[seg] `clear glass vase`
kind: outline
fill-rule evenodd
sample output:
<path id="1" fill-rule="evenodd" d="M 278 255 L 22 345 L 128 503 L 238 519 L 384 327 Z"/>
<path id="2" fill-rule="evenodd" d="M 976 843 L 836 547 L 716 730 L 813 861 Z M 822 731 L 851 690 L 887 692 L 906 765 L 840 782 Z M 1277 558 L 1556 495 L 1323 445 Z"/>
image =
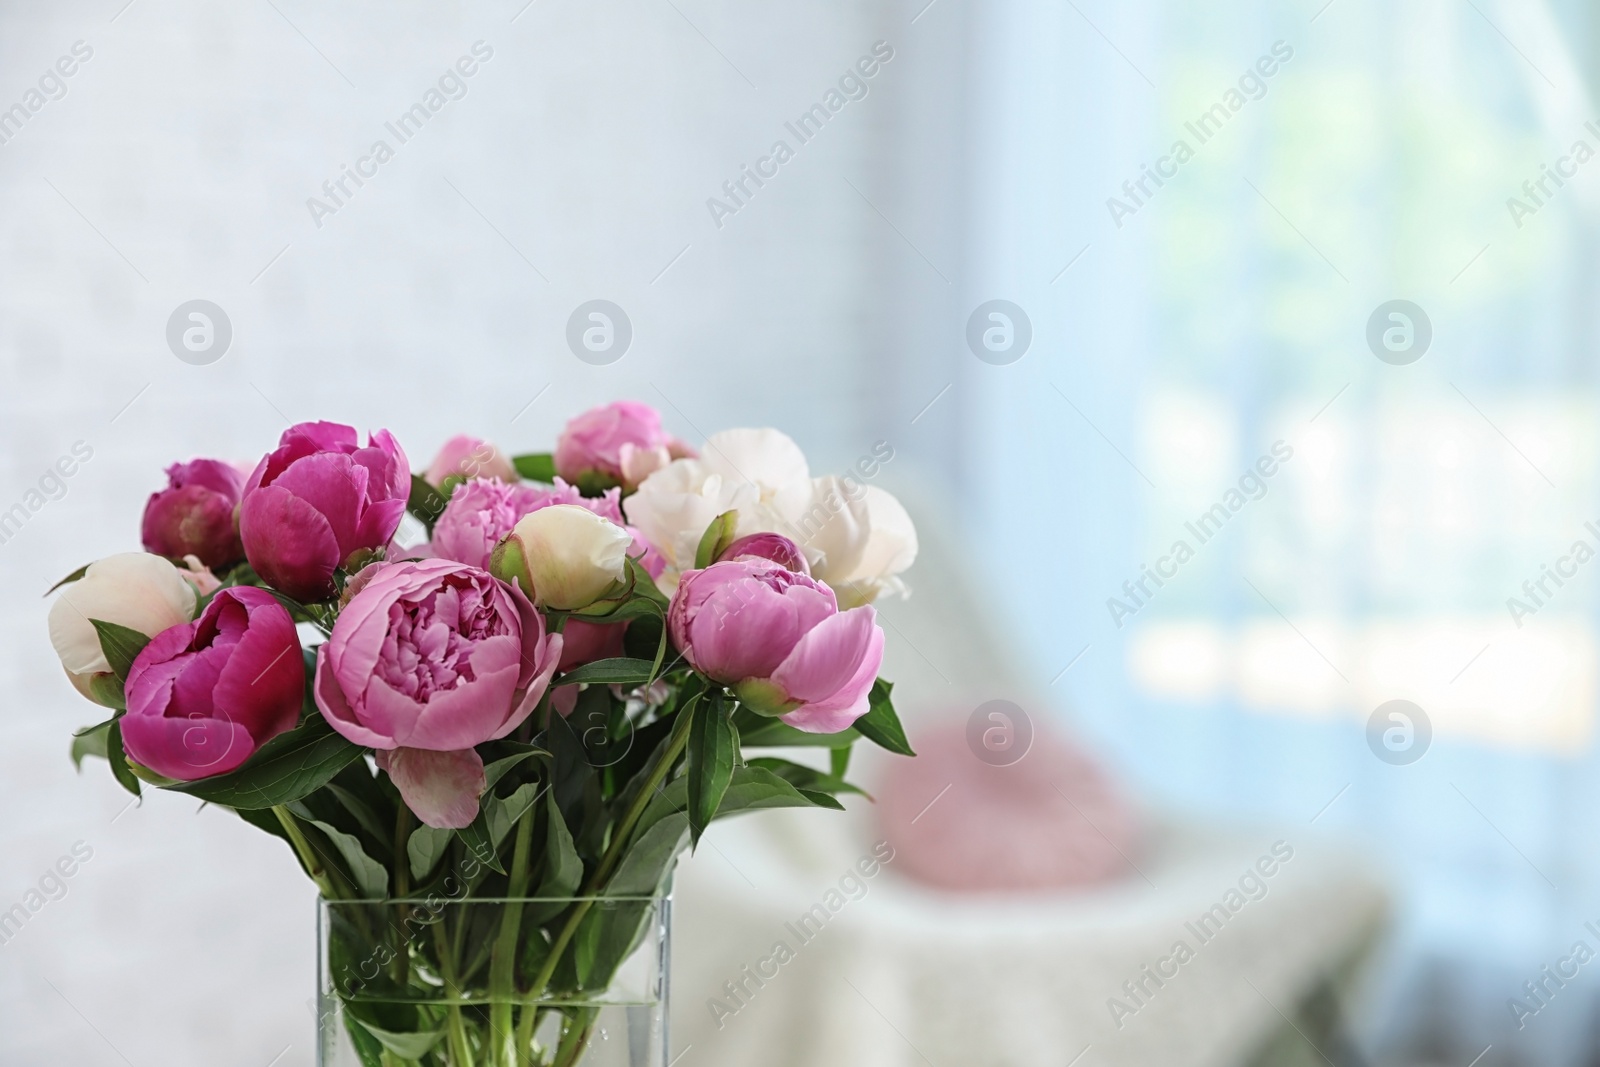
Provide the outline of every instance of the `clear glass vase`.
<path id="1" fill-rule="evenodd" d="M 319 1066 L 337 1067 L 666 1067 L 671 898 L 667 896 L 500 899 L 429 899 L 319 902 Z"/>

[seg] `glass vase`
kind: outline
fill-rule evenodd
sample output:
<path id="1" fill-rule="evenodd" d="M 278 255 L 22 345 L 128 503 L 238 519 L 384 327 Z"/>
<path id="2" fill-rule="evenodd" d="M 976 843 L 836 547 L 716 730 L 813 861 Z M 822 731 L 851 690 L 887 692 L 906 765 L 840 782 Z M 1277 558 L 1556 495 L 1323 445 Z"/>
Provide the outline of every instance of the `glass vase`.
<path id="1" fill-rule="evenodd" d="M 443 898 L 379 901 L 319 901 L 318 1064 L 330 1067 L 666 1067 L 671 898 L 666 896 L 499 899 Z"/>

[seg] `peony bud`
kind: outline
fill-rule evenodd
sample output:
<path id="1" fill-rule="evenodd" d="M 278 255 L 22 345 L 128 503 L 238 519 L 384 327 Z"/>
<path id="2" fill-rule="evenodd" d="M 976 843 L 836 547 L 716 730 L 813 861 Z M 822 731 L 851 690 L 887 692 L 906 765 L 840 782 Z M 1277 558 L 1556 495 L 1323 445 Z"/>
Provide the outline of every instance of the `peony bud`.
<path id="1" fill-rule="evenodd" d="M 405 453 L 387 430 L 372 434 L 363 448 L 354 427 L 320 421 L 292 426 L 282 434 L 279 447 L 261 460 L 247 482 L 239 513 L 240 535 L 249 562 L 265 582 L 296 600 L 315 601 L 335 594 L 334 573 L 360 551 L 386 548 L 404 514 L 412 482 Z"/>
<path id="2" fill-rule="evenodd" d="M 189 623 L 197 601 L 195 591 L 172 563 L 154 554 L 135 552 L 113 555 L 89 565 L 83 578 L 64 588 L 48 614 L 50 640 L 76 687 L 87 694 L 92 676 L 112 671 L 90 619 L 116 624 L 153 637 L 171 627 Z"/>
<path id="3" fill-rule="evenodd" d="M 502 580 L 518 583 L 538 606 L 560 610 L 578 610 L 606 597 L 626 576 L 626 559 L 633 538 L 626 530 L 580 506 L 563 504 L 542 508 L 521 518 L 506 538 L 495 549 L 490 570 Z"/>
<path id="4" fill-rule="evenodd" d="M 757 533 L 736 539 L 721 552 L 715 561 L 748 558 L 766 559 L 777 563 L 789 570 L 809 576 L 811 572 L 806 556 L 790 538 L 775 533 Z"/>
<path id="5" fill-rule="evenodd" d="M 142 541 L 147 551 L 176 560 L 191 555 L 208 567 L 224 567 L 245 558 L 238 531 L 237 512 L 246 477 L 232 465 L 213 459 L 199 459 L 167 467 L 168 487 L 149 496 L 142 520 Z"/>
<path id="6" fill-rule="evenodd" d="M 832 589 L 821 582 L 761 557 L 745 556 L 684 573 L 667 614 L 672 640 L 695 669 L 713 680 L 732 686 L 743 704 L 756 714 L 779 716 L 789 725 L 806 732 L 835 733 L 850 726 L 870 709 L 869 695 L 883 656 L 884 636 L 870 605 L 840 612 Z"/>
<path id="7" fill-rule="evenodd" d="M 423 476 L 427 482 L 438 489 L 448 477 L 457 477 L 468 480 L 477 478 L 494 479 L 507 483 L 515 483 L 520 479 L 511 462 L 492 443 L 466 435 L 456 435 L 443 445 Z"/>
<path id="8" fill-rule="evenodd" d="M 650 475 L 675 459 L 695 456 L 695 450 L 664 432 L 658 412 L 644 404 L 621 400 L 589 410 L 570 420 L 559 436 L 553 458 L 556 472 L 569 483 L 597 487 L 620 485 L 631 490 Z"/>

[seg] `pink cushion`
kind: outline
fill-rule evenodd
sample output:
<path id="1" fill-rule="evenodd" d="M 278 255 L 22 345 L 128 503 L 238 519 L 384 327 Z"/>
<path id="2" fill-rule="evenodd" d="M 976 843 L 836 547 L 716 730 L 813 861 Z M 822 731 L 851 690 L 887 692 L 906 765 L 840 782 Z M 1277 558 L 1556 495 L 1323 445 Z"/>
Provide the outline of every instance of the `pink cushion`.
<path id="1" fill-rule="evenodd" d="M 1036 721 L 1032 745 L 1021 759 L 1009 766 L 994 766 L 978 758 L 968 744 L 968 731 L 957 721 L 914 736 L 917 759 L 894 759 L 877 793 L 876 809 L 882 834 L 896 850 L 895 870 L 938 888 L 962 891 L 1009 891 L 1059 889 L 1139 876 L 1130 863 L 1138 863 L 1139 829 L 1134 811 L 1102 768 L 1081 749 Z"/>

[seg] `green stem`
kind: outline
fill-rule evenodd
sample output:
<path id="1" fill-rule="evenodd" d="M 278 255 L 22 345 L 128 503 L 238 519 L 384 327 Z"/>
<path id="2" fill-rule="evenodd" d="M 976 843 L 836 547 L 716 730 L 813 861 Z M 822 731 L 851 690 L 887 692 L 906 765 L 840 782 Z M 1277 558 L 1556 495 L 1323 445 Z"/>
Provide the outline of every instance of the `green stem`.
<path id="1" fill-rule="evenodd" d="M 579 1009 L 572 1017 L 562 1037 L 553 1062 L 553 1067 L 574 1067 L 585 1050 L 595 1022 L 595 1009 Z"/>
<path id="2" fill-rule="evenodd" d="M 473 1061 L 464 1028 L 460 1003 L 451 1003 L 448 1007 L 448 1021 L 447 1040 L 451 1048 L 452 1060 L 459 1067 L 473 1067 Z M 450 942 L 442 920 L 431 925 L 440 961 L 440 969 L 450 995 L 459 999 L 460 992 L 455 976 L 455 969 Z"/>
<path id="3" fill-rule="evenodd" d="M 394 896 L 403 901 L 409 893 L 409 862 L 407 846 L 410 833 L 411 811 L 403 801 L 397 805 L 394 835 Z M 400 903 L 396 908 L 398 921 L 399 942 L 395 965 L 394 977 L 402 987 L 409 982 L 409 944 L 405 934 L 406 905 Z"/>
<path id="4" fill-rule="evenodd" d="M 593 902 L 593 895 L 610 875 L 618 862 L 634 827 L 659 786 L 687 745 L 694 700 L 678 710 L 678 717 L 667 745 L 618 826 L 616 833 L 594 874 L 552 946 L 550 952 L 530 988 L 535 993 L 542 991 L 548 984 L 564 952 Z"/>
<path id="5" fill-rule="evenodd" d="M 548 1009 L 534 1003 L 526 1003 L 520 1006 L 517 1034 L 517 1067 L 537 1067 L 533 1060 L 533 1042 L 539 1021 Z"/>
<path id="6" fill-rule="evenodd" d="M 316 851 L 305 837 L 293 815 L 283 805 L 274 805 L 272 809 L 286 833 L 297 854 L 324 898 L 330 900 L 339 899 L 340 895 L 336 890 L 330 872 L 323 864 Z"/>
<path id="7" fill-rule="evenodd" d="M 512 1036 L 514 976 L 518 937 L 523 909 L 519 899 L 526 895 L 529 878 L 529 859 L 535 810 L 530 808 L 518 823 L 507 893 L 508 900 L 503 906 L 501 928 L 491 955 L 489 982 L 491 1032 L 497 1047 L 504 1049 L 504 1042 Z M 514 1049 L 514 1056 L 519 1060 L 522 1054 Z"/>

